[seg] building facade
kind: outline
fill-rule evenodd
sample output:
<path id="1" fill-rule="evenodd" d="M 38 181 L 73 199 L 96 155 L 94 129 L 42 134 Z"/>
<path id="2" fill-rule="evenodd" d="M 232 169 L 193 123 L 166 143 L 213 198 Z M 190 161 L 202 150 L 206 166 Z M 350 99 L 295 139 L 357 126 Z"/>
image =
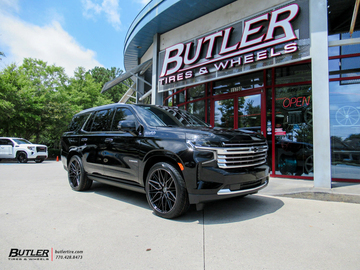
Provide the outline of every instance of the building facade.
<path id="1" fill-rule="evenodd" d="M 271 168 L 271 176 L 313 180 L 315 187 L 330 188 L 333 181 L 360 182 L 360 31 L 360 23 L 356 20 L 359 1 L 349 0 L 298 0 L 292 1 L 270 0 L 265 1 L 227 0 L 210 1 L 206 0 L 153 0 L 140 12 L 128 31 L 124 47 L 124 61 L 126 73 L 105 85 L 103 91 L 119 83 L 128 83 L 129 90 L 121 101 L 177 106 L 194 114 L 214 127 L 222 128 L 245 129 L 261 133 L 267 137 L 270 149 L 268 162 Z"/>

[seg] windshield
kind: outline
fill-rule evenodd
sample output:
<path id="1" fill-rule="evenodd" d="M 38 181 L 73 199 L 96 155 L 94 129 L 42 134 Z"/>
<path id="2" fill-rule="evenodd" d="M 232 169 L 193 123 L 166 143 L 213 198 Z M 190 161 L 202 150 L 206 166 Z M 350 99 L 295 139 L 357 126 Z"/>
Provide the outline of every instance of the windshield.
<path id="1" fill-rule="evenodd" d="M 12 139 L 18 144 L 32 144 L 32 143 L 24 139 Z"/>
<path id="2" fill-rule="evenodd" d="M 137 108 L 147 124 L 151 126 L 187 126 L 208 127 L 209 125 L 204 122 L 193 115 L 183 110 L 173 107 L 148 106 L 137 106 Z"/>

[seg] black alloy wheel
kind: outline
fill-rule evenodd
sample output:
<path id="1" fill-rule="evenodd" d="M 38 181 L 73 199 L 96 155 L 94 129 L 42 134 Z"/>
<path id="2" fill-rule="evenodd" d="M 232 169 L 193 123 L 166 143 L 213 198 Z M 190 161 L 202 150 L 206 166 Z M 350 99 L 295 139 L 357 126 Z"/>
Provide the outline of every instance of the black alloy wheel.
<path id="1" fill-rule="evenodd" d="M 18 162 L 23 163 L 27 163 L 28 159 L 27 157 L 27 153 L 25 152 L 18 152 L 17 154 L 17 158 Z"/>
<path id="2" fill-rule="evenodd" d="M 77 191 L 81 191 L 86 190 L 90 188 L 92 184 L 92 180 L 88 179 L 85 173 L 81 159 L 79 156 L 75 155 L 76 156 L 71 157 L 68 167 L 68 177 L 69 183 L 72 189 Z"/>
<path id="3" fill-rule="evenodd" d="M 169 219 L 177 217 L 183 214 L 188 210 L 189 206 L 188 194 L 186 189 L 184 180 L 178 170 L 173 166 L 167 163 L 161 162 L 154 165 L 150 170 L 147 177 L 145 189 L 148 202 L 156 215 Z"/>

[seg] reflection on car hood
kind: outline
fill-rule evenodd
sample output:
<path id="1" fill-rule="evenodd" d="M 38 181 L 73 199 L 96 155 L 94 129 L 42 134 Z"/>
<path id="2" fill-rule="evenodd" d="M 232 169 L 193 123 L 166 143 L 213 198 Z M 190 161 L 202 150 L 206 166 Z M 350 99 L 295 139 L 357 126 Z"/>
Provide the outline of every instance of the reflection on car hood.
<path id="1" fill-rule="evenodd" d="M 266 139 L 262 135 L 257 133 L 246 131 L 227 129 L 216 128 L 204 127 L 173 127 L 175 128 L 167 127 L 157 129 L 160 130 L 165 130 L 169 133 L 186 133 L 186 139 L 191 139 L 197 136 L 207 138 L 207 140 L 217 142 L 235 142 L 233 143 L 246 142 L 263 141 Z"/>

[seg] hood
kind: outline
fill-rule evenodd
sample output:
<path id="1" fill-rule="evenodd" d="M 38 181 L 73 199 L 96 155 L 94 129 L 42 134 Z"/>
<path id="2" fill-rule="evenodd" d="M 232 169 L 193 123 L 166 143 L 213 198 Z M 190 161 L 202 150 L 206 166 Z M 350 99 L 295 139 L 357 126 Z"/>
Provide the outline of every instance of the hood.
<path id="1" fill-rule="evenodd" d="M 265 141 L 265 138 L 260 134 L 252 132 L 247 131 L 226 129 L 216 128 L 183 128 L 186 133 L 186 140 L 191 142 L 196 145 L 203 146 L 222 147 L 224 143 L 241 143 L 258 142 Z"/>

